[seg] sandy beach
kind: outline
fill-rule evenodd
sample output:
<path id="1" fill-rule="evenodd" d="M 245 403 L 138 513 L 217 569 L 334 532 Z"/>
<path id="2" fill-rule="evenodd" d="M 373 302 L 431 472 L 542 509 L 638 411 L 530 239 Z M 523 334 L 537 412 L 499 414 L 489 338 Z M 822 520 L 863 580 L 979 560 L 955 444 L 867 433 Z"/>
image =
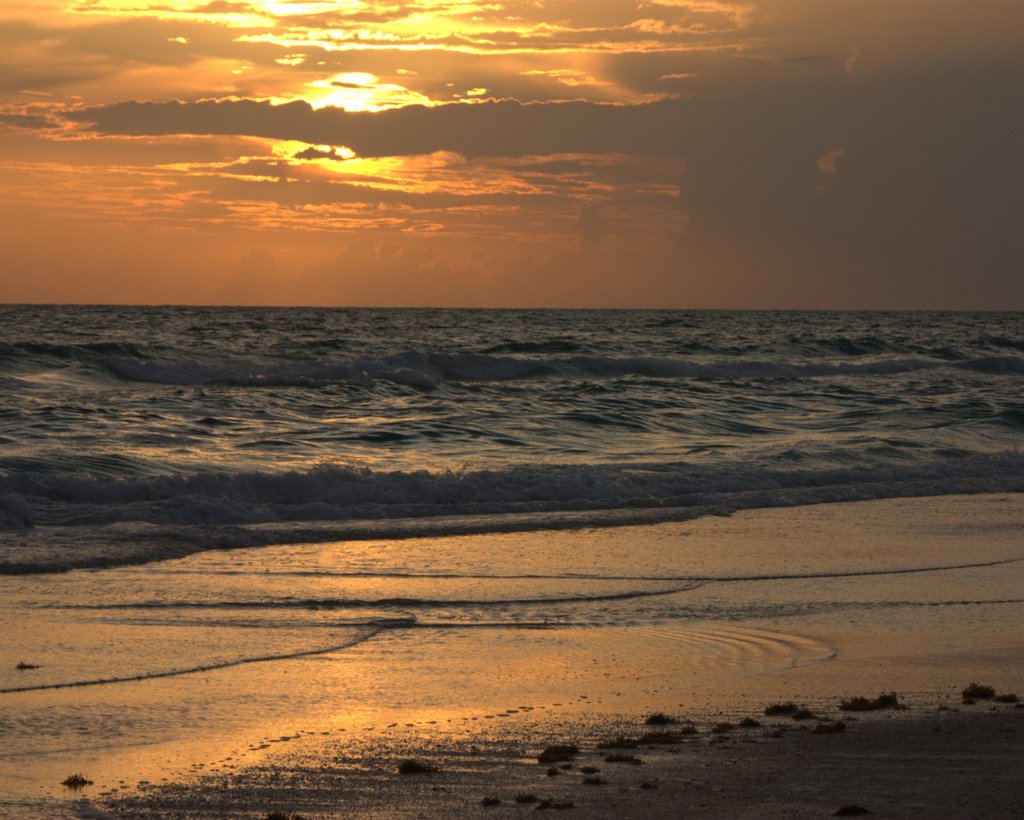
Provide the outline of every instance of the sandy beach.
<path id="1" fill-rule="evenodd" d="M 822 817 L 854 804 L 888 817 L 1018 817 L 1024 710 L 987 700 L 965 706 L 960 691 L 972 681 L 993 686 L 1000 695 L 1024 691 L 1020 541 L 1024 511 L 1019 495 L 977 495 L 758 510 L 676 524 L 570 532 L 526 533 L 361 545 L 364 568 L 387 556 L 422 574 L 387 581 L 415 586 L 424 604 L 402 619 L 396 611 L 364 613 L 381 573 L 342 580 L 359 588 L 360 616 L 324 605 L 327 561 L 342 547 L 351 566 L 351 545 L 301 545 L 210 553 L 164 564 L 62 575 L 31 582 L 64 597 L 64 607 L 36 610 L 32 635 L 16 630 L 18 595 L 7 595 L 8 627 L 24 640 L 6 654 L 38 661 L 41 668 L 6 672 L 4 702 L 9 743 L 0 758 L 5 784 L 4 811 L 11 816 L 264 817 L 273 812 L 314 817 L 492 816 L 541 808 L 592 816 Z M 277 566 L 289 566 L 288 584 L 313 575 L 321 596 L 295 589 L 301 604 L 268 621 L 244 601 L 211 609 L 203 585 L 212 578 L 226 598 L 226 578 L 272 590 Z M 117 656 L 125 673 L 148 642 L 168 666 L 135 680 L 96 682 L 87 672 Z M 592 551 L 591 575 L 628 564 L 633 580 L 581 579 L 569 573 L 583 543 Z M 850 713 L 839 710 L 841 700 L 895 692 L 905 709 Z M 555 769 L 536 760 L 547 746 L 572 744 L 580 749 Z M 57 662 L 80 668 L 83 686 L 48 685 Z M 765 716 L 767 705 L 793 702 L 814 717 Z M 537 579 L 509 579 L 505 569 L 528 560 Z M 584 588 L 571 594 L 543 578 L 565 575 Z M 94 595 L 89 584 L 103 584 L 107 604 L 73 604 Z M 223 659 L 218 668 L 189 668 L 190 656 Z M 93 782 L 76 791 L 60 783 L 77 772 Z M 437 771 L 399 775 L 406 759 Z M 651 713 L 665 713 L 678 723 L 645 727 Z M 454 561 L 486 563 L 487 580 Z M 651 730 L 671 733 L 653 746 L 638 739 Z M 5 579 L 29 607 L 25 581 Z M 196 602 L 178 601 L 178 584 L 186 582 Z M 617 750 L 598 747 L 619 738 L 636 741 Z M 500 605 L 490 605 L 495 584 L 504 584 Z M 517 592 L 517 585 L 540 585 L 544 594 Z M 387 605 L 410 608 L 411 592 Z M 177 600 L 170 613 L 153 596 Z"/>
<path id="2" fill-rule="evenodd" d="M 239 771 L 212 774 L 103 803 L 115 817 L 510 817 L 532 810 L 549 810 L 584 817 L 813 818 L 864 815 L 894 818 L 1014 818 L 1024 803 L 1024 785 L 1019 775 L 1024 752 L 1024 710 L 1011 706 L 935 706 L 922 703 L 883 717 L 850 716 L 825 703 L 808 722 L 757 715 L 758 727 L 725 729 L 725 722 L 652 727 L 637 721 L 533 720 L 509 716 L 471 732 L 450 733 L 431 725 L 381 728 L 361 737 L 302 744 Z M 578 754 L 553 755 L 555 762 L 537 761 L 553 748 L 546 741 L 578 748 Z M 402 775 L 411 760 L 426 771 Z"/>

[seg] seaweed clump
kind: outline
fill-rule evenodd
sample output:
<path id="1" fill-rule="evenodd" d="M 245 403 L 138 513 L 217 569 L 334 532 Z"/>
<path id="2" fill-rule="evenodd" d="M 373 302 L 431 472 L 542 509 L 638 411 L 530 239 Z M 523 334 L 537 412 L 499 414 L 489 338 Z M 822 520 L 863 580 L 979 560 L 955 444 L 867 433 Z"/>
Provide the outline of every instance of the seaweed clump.
<path id="1" fill-rule="evenodd" d="M 873 711 L 884 709 L 892 709 L 901 710 L 907 707 L 901 703 L 895 692 L 881 694 L 876 698 L 872 700 L 862 696 L 855 697 L 841 702 L 839 706 L 840 711 L 857 712 Z"/>
<path id="2" fill-rule="evenodd" d="M 644 721 L 646 725 L 669 725 L 677 723 L 677 720 L 663 713 L 658 712 L 650 715 Z"/>
<path id="3" fill-rule="evenodd" d="M 670 732 L 648 732 L 637 739 L 637 745 L 676 745 L 682 742 L 680 733 Z"/>
<path id="4" fill-rule="evenodd" d="M 67 788 L 76 791 L 94 783 L 79 772 L 71 775 L 62 781 L 62 785 Z"/>
<path id="5" fill-rule="evenodd" d="M 569 760 L 574 756 L 579 754 L 579 749 L 577 745 L 573 744 L 555 744 L 547 747 L 537 756 L 538 763 L 547 764 L 563 762 Z"/>
<path id="6" fill-rule="evenodd" d="M 770 705 L 765 708 L 764 713 L 767 716 L 777 716 L 792 715 L 798 712 L 801 708 L 794 703 L 788 702 L 786 703 L 779 703 Z"/>
<path id="7" fill-rule="evenodd" d="M 996 694 L 995 690 L 992 686 L 982 685 L 973 682 L 961 691 L 962 697 L 965 701 L 972 700 L 989 700 L 994 698 Z"/>

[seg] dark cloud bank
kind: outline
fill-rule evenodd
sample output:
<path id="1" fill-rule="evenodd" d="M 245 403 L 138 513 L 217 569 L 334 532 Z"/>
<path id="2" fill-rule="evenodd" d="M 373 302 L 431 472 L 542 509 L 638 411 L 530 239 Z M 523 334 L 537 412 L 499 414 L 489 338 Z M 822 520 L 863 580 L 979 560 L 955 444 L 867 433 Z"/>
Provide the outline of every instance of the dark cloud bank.
<path id="1" fill-rule="evenodd" d="M 313 108 L 304 101 L 275 105 L 265 101 L 133 102 L 75 110 L 66 116 L 99 134 L 152 136 L 178 134 L 238 135 L 303 141 L 316 146 L 347 146 L 363 157 L 408 156 L 448 150 L 469 157 L 615 153 L 679 158 L 686 169 L 681 182 L 681 206 L 690 227 L 680 238 L 671 268 L 697 303 L 723 304 L 723 291 L 753 303 L 843 304 L 866 307 L 1024 307 L 1024 232 L 1017 224 L 1024 209 L 1024 116 L 1019 94 L 1022 71 L 1003 64 L 983 70 L 888 76 L 876 83 L 836 81 L 801 85 L 777 84 L 730 98 L 675 100 L 629 105 L 572 102 L 527 104 L 509 101 L 405 107 L 373 113 Z"/>
<path id="2" fill-rule="evenodd" d="M 675 101 L 631 106 L 573 102 L 525 104 L 511 101 L 443 105 L 432 107 L 415 105 L 378 112 L 350 112 L 335 108 L 315 109 L 304 100 L 277 105 L 264 101 L 242 100 L 238 101 L 160 102 L 128 102 L 73 111 L 66 116 L 103 134 L 146 136 L 180 134 L 241 135 L 302 141 L 325 145 L 345 145 L 364 157 L 397 156 L 452 151 L 470 157 L 587 152 L 679 155 L 682 150 L 683 125 L 695 109 L 709 105 Z"/>

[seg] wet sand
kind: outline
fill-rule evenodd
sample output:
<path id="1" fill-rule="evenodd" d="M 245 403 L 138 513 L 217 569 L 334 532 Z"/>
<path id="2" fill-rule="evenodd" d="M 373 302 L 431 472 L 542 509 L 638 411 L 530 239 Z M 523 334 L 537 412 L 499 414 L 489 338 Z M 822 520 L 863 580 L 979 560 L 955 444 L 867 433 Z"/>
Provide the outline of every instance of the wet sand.
<path id="1" fill-rule="evenodd" d="M 361 738 L 332 739 L 273 756 L 260 765 L 229 773 L 215 774 L 105 802 L 105 810 L 117 817 L 266 817 L 277 811 L 281 816 L 402 818 L 423 817 L 510 817 L 541 809 L 578 817 L 631 817 L 814 818 L 870 812 L 873 817 L 962 818 L 1016 818 L 1024 805 L 1024 778 L 1019 777 L 1024 755 L 1024 711 L 1011 704 L 962 706 L 916 704 L 899 713 L 852 715 L 823 702 L 811 720 L 756 715 L 760 727 L 717 730 L 721 723 L 686 722 L 696 733 L 679 734 L 680 725 L 649 727 L 641 719 L 613 721 L 512 718 L 453 735 L 430 726 L 390 727 Z M 543 750 L 553 744 L 574 744 L 580 751 L 539 763 Z M 401 775 L 398 767 L 410 760 L 434 771 Z M 599 748 L 613 741 L 628 748 Z M 673 741 L 653 743 L 645 734 Z"/>
<path id="2" fill-rule="evenodd" d="M 0 810 L 14 817 L 265 817 L 274 811 L 311 817 L 404 817 L 503 816 L 541 809 L 588 817 L 825 817 L 846 805 L 861 805 L 881 817 L 1019 817 L 1023 806 L 1024 712 L 1012 703 L 962 705 L 959 691 L 973 680 L 1024 696 L 1023 496 L 990 495 L 897 500 L 758 511 L 673 525 L 451 541 L 447 560 L 450 565 L 482 543 L 498 544 L 510 563 L 545 560 L 559 573 L 580 560 L 577 541 L 616 567 L 627 554 L 640 575 L 670 569 L 712 580 L 650 597 L 572 604 L 568 614 L 546 602 L 473 610 L 444 608 L 336 649 L 194 673 L 98 686 L 5 693 L 7 748 L 0 753 Z M 111 635 L 152 634 L 155 649 L 219 636 L 218 652 L 246 639 L 246 654 L 266 654 L 264 636 L 282 635 L 304 652 L 324 632 L 355 630 L 336 610 L 297 610 L 269 626 L 217 615 L 218 624 L 132 612 L 129 619 L 54 611 L 28 639 L 40 644 L 63 622 L 99 653 Z M 174 589 L 193 589 L 250 559 L 240 552 L 193 558 L 159 567 L 42 579 L 31 583 L 62 584 L 68 598 L 88 598 L 97 583 L 115 600 L 150 595 L 156 572 L 173 572 Z M 642 735 L 645 714 L 669 713 L 698 730 L 675 744 L 600 751 L 601 740 Z M 321 567 L 353 556 L 321 546 L 291 546 L 250 552 L 261 567 Z M 849 714 L 838 710 L 841 699 L 896 691 L 907 710 Z M 765 718 L 766 705 L 790 701 L 805 705 L 828 725 L 843 719 L 844 732 L 817 733 L 818 719 Z M 536 757 L 547 745 L 577 743 L 570 769 L 551 775 Z M 445 544 L 402 542 L 401 560 L 420 568 Z M 59 781 L 78 771 L 95 782 L 77 793 L 62 788 Z M 406 759 L 424 762 L 437 772 L 400 776 L 397 767 Z M 755 718 L 764 726 L 712 733 L 717 724 Z M 10 674 L 20 683 L 53 671 L 45 667 Z M 636 757 L 641 763 L 605 761 L 610 752 Z M 65 641 L 64 663 L 81 662 Z M 57 644 L 37 657 L 56 658 Z M 362 561 L 377 560 L 365 544 Z"/>

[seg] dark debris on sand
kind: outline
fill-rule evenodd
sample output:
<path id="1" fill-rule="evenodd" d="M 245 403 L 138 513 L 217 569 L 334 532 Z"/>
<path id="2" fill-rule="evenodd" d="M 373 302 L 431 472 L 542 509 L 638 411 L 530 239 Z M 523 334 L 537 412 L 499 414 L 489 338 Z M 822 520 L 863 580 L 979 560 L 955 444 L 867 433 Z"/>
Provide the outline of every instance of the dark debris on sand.
<path id="1" fill-rule="evenodd" d="M 765 708 L 764 713 L 767 716 L 781 716 L 792 715 L 798 712 L 802 708 L 792 702 L 772 704 Z"/>
<path id="2" fill-rule="evenodd" d="M 996 694 L 994 687 L 987 685 L 983 685 L 972 682 L 961 693 L 963 700 L 986 700 L 993 699 Z"/>
<path id="3" fill-rule="evenodd" d="M 650 715 L 645 719 L 644 723 L 651 726 L 658 725 L 668 725 L 677 723 L 677 720 L 663 713 L 658 712 Z"/>
<path id="4" fill-rule="evenodd" d="M 579 754 L 579 749 L 577 745 L 573 744 L 557 744 L 546 747 L 537 757 L 538 762 L 544 764 L 558 763 L 566 761 Z"/>
<path id="5" fill-rule="evenodd" d="M 440 819 L 469 815 L 504 817 L 530 810 L 574 809 L 577 816 L 600 818 L 681 816 L 680 807 L 703 806 L 700 816 L 797 816 L 810 807 L 815 816 L 853 816 L 854 799 L 880 815 L 899 816 L 898 808 L 921 804 L 921 816 L 1017 816 L 1012 809 L 1024 804 L 1024 783 L 1006 762 L 1019 752 L 1024 712 L 1005 707 L 997 710 L 965 710 L 942 713 L 942 733 L 934 733 L 935 713 L 931 711 L 922 719 L 868 720 L 849 726 L 836 719 L 800 726 L 786 720 L 743 736 L 749 742 L 713 746 L 704 725 L 699 738 L 683 740 L 679 728 L 595 743 L 597 737 L 643 721 L 635 717 L 568 729 L 545 726 L 546 738 L 577 737 L 581 744 L 560 743 L 543 750 L 575 761 L 535 768 L 526 750 L 541 750 L 537 737 L 519 734 L 493 745 L 494 758 L 447 746 L 416 752 L 420 747 L 386 745 L 370 765 L 350 766 L 348 757 L 333 772 L 320 765 L 296 768 L 271 766 L 205 777 L 202 791 L 172 785 L 137 795 L 107 799 L 103 805 L 118 817 L 266 817 L 267 806 L 301 812 L 306 816 L 365 816 L 383 805 L 395 806 L 395 815 Z M 399 778 L 393 772 L 405 754 L 432 763 L 443 761 L 445 774 L 437 778 Z M 761 744 L 756 739 L 778 729 L 786 739 Z M 563 764 L 579 777 L 556 775 L 553 781 L 544 776 L 545 771 L 561 772 Z M 441 778 L 447 788 L 444 792 L 427 791 Z M 637 753 L 642 740 L 652 745 Z M 823 737 L 844 731 L 843 737 Z"/>
<path id="6" fill-rule="evenodd" d="M 839 707 L 840 711 L 857 712 L 873 711 L 885 709 L 903 710 L 907 707 L 900 702 L 895 692 L 881 694 L 873 700 L 860 696 L 841 701 Z"/>
<path id="7" fill-rule="evenodd" d="M 639 746 L 649 745 L 677 745 L 682 743 L 682 732 L 650 732 L 643 735 L 636 740 Z"/>
<path id="8" fill-rule="evenodd" d="M 401 762 L 398 767 L 398 773 L 402 775 L 409 775 L 433 773 L 439 771 L 436 767 L 414 760 L 409 759 Z"/>
<path id="9" fill-rule="evenodd" d="M 63 780 L 61 785 L 71 790 L 76 791 L 82 789 L 86 786 L 94 784 L 79 772 L 71 775 Z"/>

